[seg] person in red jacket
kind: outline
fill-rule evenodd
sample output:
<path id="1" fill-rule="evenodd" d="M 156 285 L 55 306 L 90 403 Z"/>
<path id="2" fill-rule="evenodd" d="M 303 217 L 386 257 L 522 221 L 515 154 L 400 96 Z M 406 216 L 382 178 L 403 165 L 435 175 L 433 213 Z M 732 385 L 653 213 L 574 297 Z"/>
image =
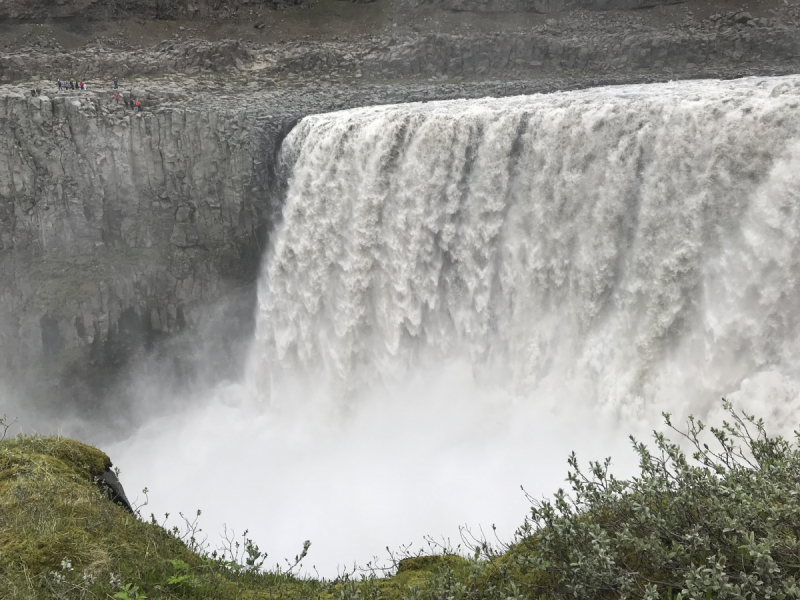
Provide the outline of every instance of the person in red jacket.
<path id="1" fill-rule="evenodd" d="M 135 102 L 136 106 L 138 112 L 141 112 L 142 108 L 141 107 L 141 101 L 137 99 L 136 104 Z"/>

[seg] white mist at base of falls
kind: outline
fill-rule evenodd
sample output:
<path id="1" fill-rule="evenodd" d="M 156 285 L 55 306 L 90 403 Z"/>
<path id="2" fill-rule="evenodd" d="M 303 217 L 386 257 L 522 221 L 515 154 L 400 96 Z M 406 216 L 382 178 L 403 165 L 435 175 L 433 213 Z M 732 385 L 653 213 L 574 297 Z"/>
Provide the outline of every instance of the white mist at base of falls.
<path id="1" fill-rule="evenodd" d="M 563 486 L 567 454 L 575 449 L 584 460 L 613 456 L 622 475 L 633 469 L 627 434 L 642 436 L 660 421 L 660 413 L 715 415 L 722 394 L 783 432 L 800 422 L 800 77 L 629 86 L 525 97 L 376 107 L 305 117 L 284 141 L 282 153 L 290 174 L 282 221 L 272 235 L 259 286 L 259 309 L 246 380 L 210 391 L 189 412 L 153 420 L 124 445 L 109 450 L 123 469 L 123 481 L 132 490 L 148 485 L 155 513 L 203 510 L 212 546 L 223 523 L 250 533 L 273 560 L 295 555 L 306 538 L 313 543 L 307 562 L 324 574 L 428 535 L 456 537 L 458 525 L 496 525 L 507 538 L 527 511 L 520 484 L 537 497 Z"/>

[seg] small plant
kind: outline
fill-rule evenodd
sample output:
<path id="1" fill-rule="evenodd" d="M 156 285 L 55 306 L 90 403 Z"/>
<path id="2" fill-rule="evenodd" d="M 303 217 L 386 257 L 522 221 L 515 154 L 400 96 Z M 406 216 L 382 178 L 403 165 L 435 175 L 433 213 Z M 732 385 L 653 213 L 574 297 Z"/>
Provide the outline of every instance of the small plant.
<path id="1" fill-rule="evenodd" d="M 139 592 L 139 587 L 130 583 L 120 587 L 120 590 L 112 596 L 118 600 L 145 600 L 148 598 L 143 593 Z"/>
<path id="2" fill-rule="evenodd" d="M 289 559 L 285 559 L 288 567 L 284 573 L 290 574 L 295 568 L 299 566 L 302 561 L 307 555 L 311 545 L 311 541 L 307 540 L 303 543 L 303 547 L 300 554 L 295 556 L 294 562 L 290 562 Z M 258 548 L 256 545 L 255 550 L 257 554 Z M 264 558 L 266 558 L 266 554 L 263 554 Z"/>
<path id="3" fill-rule="evenodd" d="M 339 600 L 363 600 L 360 588 L 355 581 L 348 579 L 341 584 L 339 592 Z"/>
<path id="4" fill-rule="evenodd" d="M 82 577 L 79 579 L 72 574 L 74 570 L 72 562 L 69 558 L 63 558 L 60 564 L 60 571 L 53 570 L 48 573 L 41 575 L 41 580 L 43 587 L 60 600 L 76 599 L 83 600 L 89 597 L 89 588 L 94 582 L 94 577 L 87 571 L 83 571 Z"/>
<path id="5" fill-rule="evenodd" d="M 6 437 L 10 428 L 17 423 L 17 418 L 15 418 L 11 421 L 9 421 L 7 415 L 3 414 L 0 418 L 0 430 L 3 430 L 0 434 L 0 441 L 4 440 Z"/>
<path id="6" fill-rule="evenodd" d="M 142 517 L 141 511 L 145 506 L 149 505 L 149 489 L 145 486 L 142 491 L 145 497 L 143 502 L 139 503 L 137 497 L 132 503 L 132 508 L 134 513 L 141 519 Z"/>
<path id="7" fill-rule="evenodd" d="M 169 577 L 166 582 L 168 585 L 176 587 L 195 588 L 200 585 L 200 580 L 194 575 L 190 573 L 190 565 L 181 559 L 172 559 L 168 561 L 176 572 L 176 574 Z"/>
<path id="8" fill-rule="evenodd" d="M 213 558 L 220 557 L 226 565 L 230 565 L 231 569 L 237 572 L 243 570 L 250 573 L 259 573 L 268 556 L 266 552 L 262 552 L 256 544 L 248 536 L 249 531 L 245 530 L 242 536 L 242 541 L 235 540 L 235 533 L 224 526 L 223 545 L 218 552 L 212 554 Z M 304 552 L 301 556 L 304 558 L 308 548 L 304 545 Z M 295 564 L 299 563 L 300 557 Z M 306 542 L 309 546 L 311 542 Z"/>
<path id="9" fill-rule="evenodd" d="M 170 532 L 173 536 L 182 541 L 189 549 L 192 552 L 204 555 L 207 553 L 208 545 L 206 536 L 200 537 L 202 530 L 199 525 L 199 521 L 202 511 L 198 509 L 194 518 L 190 520 L 181 513 L 179 515 L 183 521 L 183 527 L 173 526 Z M 155 518 L 151 514 L 151 521 L 155 524 Z M 165 519 L 165 523 L 169 516 L 167 512 Z M 148 491 L 146 487 L 144 491 Z"/>

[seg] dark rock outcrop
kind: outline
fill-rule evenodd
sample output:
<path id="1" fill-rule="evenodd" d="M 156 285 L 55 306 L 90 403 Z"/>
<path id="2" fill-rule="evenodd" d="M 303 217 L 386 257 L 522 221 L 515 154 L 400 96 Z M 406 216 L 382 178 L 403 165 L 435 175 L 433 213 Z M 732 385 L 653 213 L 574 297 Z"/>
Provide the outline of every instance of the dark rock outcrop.
<path id="1" fill-rule="evenodd" d="M 133 514 L 134 511 L 124 491 L 124 489 L 118 478 L 113 470 L 107 469 L 96 480 L 98 486 L 108 497 L 112 501 L 121 506 Z"/>

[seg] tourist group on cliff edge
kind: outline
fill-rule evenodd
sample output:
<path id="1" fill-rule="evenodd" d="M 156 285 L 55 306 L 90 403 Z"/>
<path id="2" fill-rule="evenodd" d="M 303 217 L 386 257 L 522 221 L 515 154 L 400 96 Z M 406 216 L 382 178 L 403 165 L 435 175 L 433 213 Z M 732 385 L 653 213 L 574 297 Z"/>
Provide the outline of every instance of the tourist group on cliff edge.
<path id="1" fill-rule="evenodd" d="M 88 88 L 86 82 L 71 81 L 63 82 L 59 79 L 57 82 L 57 84 L 59 91 L 66 90 L 79 90 L 86 91 Z"/>
<path id="2" fill-rule="evenodd" d="M 59 91 L 71 91 L 76 90 L 83 91 L 87 91 L 88 87 L 86 82 L 72 81 L 63 82 L 59 78 L 56 83 Z M 140 99 L 133 100 L 133 98 L 128 98 L 123 95 L 123 102 L 126 108 L 129 108 L 138 112 L 142 112 L 143 106 Z M 119 104 L 120 95 L 118 91 L 119 87 L 119 83 L 118 79 L 115 75 L 113 78 L 113 84 L 115 92 L 114 95 L 115 104 Z M 31 96 L 35 97 L 41 94 L 41 89 L 31 89 Z"/>

